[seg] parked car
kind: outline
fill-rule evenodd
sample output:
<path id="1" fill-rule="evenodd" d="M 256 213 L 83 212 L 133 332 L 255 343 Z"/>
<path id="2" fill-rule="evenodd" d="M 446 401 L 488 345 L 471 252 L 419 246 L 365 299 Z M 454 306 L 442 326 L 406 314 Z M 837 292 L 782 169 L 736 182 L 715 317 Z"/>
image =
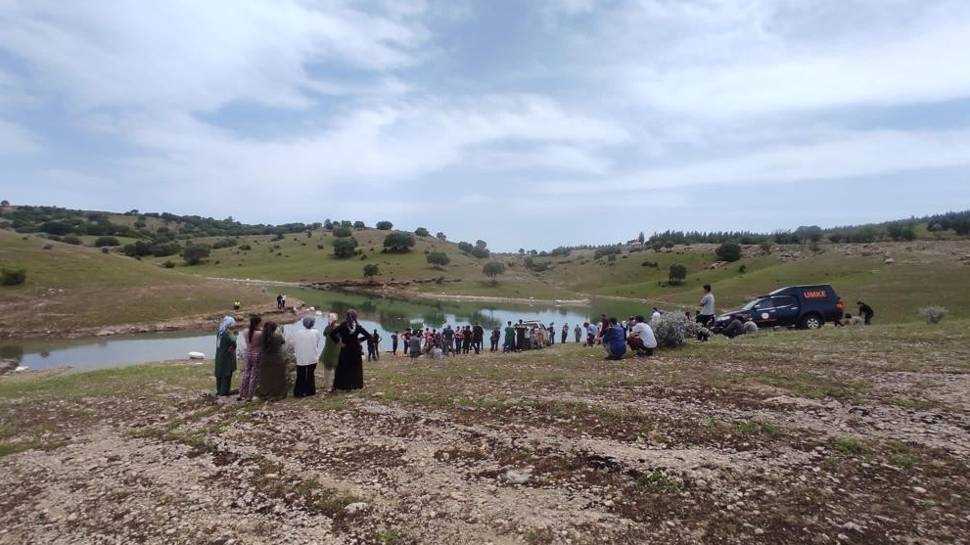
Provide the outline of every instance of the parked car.
<path id="1" fill-rule="evenodd" d="M 795 286 L 782 288 L 752 300 L 739 309 L 719 315 L 715 323 L 714 330 L 718 331 L 736 317 L 748 316 L 760 327 L 797 327 L 807 329 L 818 329 L 827 322 L 834 322 L 842 317 L 844 303 L 830 284 L 817 285 Z"/>

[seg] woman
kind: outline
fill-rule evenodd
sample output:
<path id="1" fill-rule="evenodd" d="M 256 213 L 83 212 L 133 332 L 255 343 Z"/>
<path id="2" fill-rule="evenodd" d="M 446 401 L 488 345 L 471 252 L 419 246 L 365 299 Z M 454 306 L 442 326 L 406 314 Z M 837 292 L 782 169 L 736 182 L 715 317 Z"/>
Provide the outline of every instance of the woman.
<path id="1" fill-rule="evenodd" d="M 260 327 L 262 320 L 260 316 L 251 314 L 248 329 L 245 335 L 246 342 L 245 359 L 245 366 L 240 387 L 239 400 L 251 400 L 255 394 L 256 386 L 259 382 L 259 370 L 261 350 L 262 331 Z"/>
<path id="2" fill-rule="evenodd" d="M 320 360 L 324 368 L 324 381 L 323 388 L 328 392 L 333 392 L 334 374 L 338 364 L 340 352 L 340 348 L 339 343 L 330 337 L 330 333 L 336 329 L 338 317 L 336 313 L 331 312 L 328 316 L 328 324 L 324 330 L 325 344 Z"/>
<path id="3" fill-rule="evenodd" d="M 260 375 L 257 390 L 258 395 L 263 399 L 281 399 L 286 397 L 287 388 L 286 369 L 282 348 L 285 342 L 275 322 L 265 322 L 260 346 L 261 350 L 259 370 Z"/>
<path id="4" fill-rule="evenodd" d="M 363 388 L 362 355 L 361 340 L 370 341 L 371 335 L 357 322 L 357 311 L 352 309 L 347 312 L 345 321 L 329 334 L 330 338 L 341 344 L 339 359 L 334 378 L 334 389 L 344 391 L 354 390 Z"/>
<path id="5" fill-rule="evenodd" d="M 624 329 L 618 322 L 616 318 L 610 318 L 608 322 L 609 325 L 602 334 L 602 343 L 607 353 L 606 360 L 621 360 L 626 351 L 626 337 Z"/>
<path id="6" fill-rule="evenodd" d="M 217 345 L 214 366 L 214 373 L 216 380 L 216 392 L 218 396 L 230 396 L 230 387 L 232 375 L 236 369 L 236 335 L 231 331 L 236 323 L 234 318 L 230 316 L 224 316 L 217 333 Z"/>

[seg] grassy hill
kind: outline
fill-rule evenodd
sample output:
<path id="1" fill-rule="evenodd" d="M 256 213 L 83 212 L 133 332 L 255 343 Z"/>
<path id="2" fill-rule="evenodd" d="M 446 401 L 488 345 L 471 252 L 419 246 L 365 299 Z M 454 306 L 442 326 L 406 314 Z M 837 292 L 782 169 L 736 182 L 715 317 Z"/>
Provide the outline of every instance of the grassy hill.
<path id="1" fill-rule="evenodd" d="M 22 267 L 27 269 L 27 280 L 22 286 L 0 286 L 0 334 L 8 336 L 20 333 L 134 323 L 143 323 L 213 312 L 229 308 L 235 299 L 248 306 L 270 302 L 270 296 L 251 288 L 210 281 L 164 269 L 152 264 L 113 254 L 104 254 L 96 249 L 66 244 L 0 230 L 0 264 L 5 267 Z"/>

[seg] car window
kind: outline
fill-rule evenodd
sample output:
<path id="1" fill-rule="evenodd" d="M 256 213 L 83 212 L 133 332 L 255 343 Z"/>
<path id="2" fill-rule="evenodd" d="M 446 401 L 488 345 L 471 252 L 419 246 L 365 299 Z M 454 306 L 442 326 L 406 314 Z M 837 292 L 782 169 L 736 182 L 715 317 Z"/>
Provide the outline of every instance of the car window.
<path id="1" fill-rule="evenodd" d="M 758 310 L 774 308 L 774 305 L 771 298 L 767 298 L 758 301 L 754 308 Z"/>
<path id="2" fill-rule="evenodd" d="M 774 308 L 790 306 L 798 304 L 797 303 L 794 297 L 790 296 L 776 296 L 772 298 Z"/>

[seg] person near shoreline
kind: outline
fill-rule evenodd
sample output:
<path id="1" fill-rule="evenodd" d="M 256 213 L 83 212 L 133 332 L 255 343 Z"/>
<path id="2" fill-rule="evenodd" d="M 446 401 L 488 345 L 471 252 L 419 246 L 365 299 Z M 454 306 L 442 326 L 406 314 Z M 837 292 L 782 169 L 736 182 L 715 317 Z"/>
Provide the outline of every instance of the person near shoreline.
<path id="1" fill-rule="evenodd" d="M 392 355 L 396 356 L 398 348 L 399 338 L 397 331 L 391 333 L 390 338 L 391 336 L 392 350 L 391 349 Z"/>
<path id="2" fill-rule="evenodd" d="M 577 324 L 574 329 L 574 333 L 575 343 L 579 343 L 582 342 L 582 335 L 583 329 L 581 325 Z"/>
<path id="3" fill-rule="evenodd" d="M 624 329 L 618 322 L 616 318 L 610 318 L 608 327 L 602 333 L 602 342 L 603 346 L 606 351 L 606 359 L 611 360 L 620 360 L 626 352 L 626 337 Z"/>
<path id="4" fill-rule="evenodd" d="M 451 325 L 447 324 L 444 329 L 442 333 L 443 351 L 445 355 L 457 354 L 454 348 L 454 342 L 455 332 Z"/>
<path id="5" fill-rule="evenodd" d="M 421 353 L 421 337 L 418 332 L 414 332 L 410 337 L 408 349 L 410 357 L 413 359 L 420 357 Z"/>
<path id="6" fill-rule="evenodd" d="M 696 318 L 697 322 L 707 327 L 714 323 L 715 319 L 715 300 L 710 284 L 705 284 L 703 288 L 705 292 L 699 303 L 700 311 Z"/>
<path id="7" fill-rule="evenodd" d="M 515 337 L 516 333 L 511 321 L 508 321 L 504 331 L 505 336 L 504 345 L 503 351 L 507 352 L 511 352 L 515 351 Z"/>
<path id="8" fill-rule="evenodd" d="M 591 347 L 595 345 L 598 331 L 596 325 L 589 322 L 585 322 L 583 324 L 587 334 L 586 343 L 587 346 Z"/>
<path id="9" fill-rule="evenodd" d="M 330 335 L 332 339 L 341 343 L 341 347 L 338 365 L 335 373 L 334 384 L 334 390 L 346 391 L 364 388 L 361 339 L 370 342 L 371 336 L 357 321 L 358 315 L 356 310 L 352 309 L 347 311 L 345 319 Z"/>
<path id="10" fill-rule="evenodd" d="M 522 319 L 519 319 L 515 327 L 516 336 L 515 337 L 515 351 L 520 351 L 526 348 L 526 337 L 527 329 L 524 324 Z"/>
<path id="11" fill-rule="evenodd" d="M 328 315 L 328 324 L 323 332 L 325 344 L 319 360 L 323 364 L 324 370 L 324 380 L 323 387 L 325 392 L 332 392 L 335 371 L 339 361 L 340 348 L 339 343 L 330 337 L 330 333 L 335 330 L 338 324 L 338 317 L 336 313 L 330 312 Z"/>
<path id="12" fill-rule="evenodd" d="M 221 397 L 230 395 L 231 378 L 236 369 L 236 336 L 231 329 L 237 324 L 232 316 L 225 316 L 218 329 L 217 336 L 217 345 L 214 362 L 214 373 L 216 380 L 216 394 Z"/>
<path id="13" fill-rule="evenodd" d="M 484 334 L 484 328 L 479 324 L 475 324 L 472 329 L 472 342 L 475 354 L 479 354 L 483 348 Z"/>
<path id="14" fill-rule="evenodd" d="M 490 339 L 490 352 L 497 352 L 499 343 L 501 336 L 501 331 L 499 327 L 495 326 L 491 332 Z"/>
<path id="15" fill-rule="evenodd" d="M 555 323 L 551 322 L 550 323 L 547 330 L 548 331 L 548 335 L 549 345 L 551 346 L 555 344 L 555 340 L 556 336 L 555 333 L 554 324 Z"/>
<path id="16" fill-rule="evenodd" d="M 262 337 L 262 332 L 261 328 L 262 318 L 258 315 L 250 315 L 249 326 L 245 334 L 246 344 L 246 349 L 244 354 L 245 360 L 245 364 L 239 391 L 239 400 L 251 400 L 255 394 L 256 388 L 259 381 L 259 364 L 261 352 L 260 346 Z"/>
<path id="17" fill-rule="evenodd" d="M 269 321 L 264 324 L 261 346 L 259 381 L 257 388 L 257 395 L 264 400 L 281 399 L 285 398 L 287 394 L 287 369 L 283 354 L 284 338 L 275 322 Z"/>
<path id="18" fill-rule="evenodd" d="M 568 323 L 564 323 L 564 324 L 561 330 L 561 338 L 560 342 L 561 344 L 565 344 L 567 340 L 569 329 Z"/>
<path id="19" fill-rule="evenodd" d="M 378 333 L 376 328 L 371 335 L 370 339 L 367 340 L 367 346 L 368 352 L 367 357 L 367 361 L 375 361 L 379 360 L 379 343 L 381 338 Z"/>
<path id="20" fill-rule="evenodd" d="M 283 298 L 282 293 L 281 293 L 277 295 L 276 300 L 277 306 L 277 310 L 282 310 L 283 308 Z"/>
<path id="21" fill-rule="evenodd" d="M 292 342 L 296 359 L 296 380 L 294 386 L 294 397 L 298 398 L 316 395 L 315 369 L 324 348 L 324 339 L 322 333 L 314 327 L 316 321 L 313 317 L 307 316 L 302 319 L 303 328 L 292 335 Z"/>
<path id="22" fill-rule="evenodd" d="M 646 321 L 642 315 L 635 315 L 634 322 L 627 340 L 630 347 L 638 357 L 652 356 L 654 350 L 658 345 L 655 335 L 651 327 Z"/>

